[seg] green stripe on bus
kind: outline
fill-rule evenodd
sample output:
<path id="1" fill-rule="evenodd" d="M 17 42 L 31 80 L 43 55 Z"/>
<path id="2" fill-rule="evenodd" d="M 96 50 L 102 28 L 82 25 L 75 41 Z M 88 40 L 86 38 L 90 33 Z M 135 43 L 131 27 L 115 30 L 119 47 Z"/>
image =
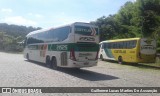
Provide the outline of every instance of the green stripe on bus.
<path id="1" fill-rule="evenodd" d="M 114 58 L 112 53 L 111 49 L 104 48 L 106 49 L 104 49 L 106 54 L 109 58 Z"/>
<path id="2" fill-rule="evenodd" d="M 48 50 L 51 51 L 71 51 L 69 50 L 74 49 L 76 51 L 90 52 L 94 52 L 99 50 L 99 45 L 97 44 L 80 44 L 72 43 L 69 43 L 65 44 L 49 44 L 48 46 Z"/>

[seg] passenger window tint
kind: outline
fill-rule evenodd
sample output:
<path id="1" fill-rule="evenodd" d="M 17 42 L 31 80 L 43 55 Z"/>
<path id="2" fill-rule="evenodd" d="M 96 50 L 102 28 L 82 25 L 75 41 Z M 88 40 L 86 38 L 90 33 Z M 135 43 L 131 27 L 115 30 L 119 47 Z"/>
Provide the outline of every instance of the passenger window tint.
<path id="1" fill-rule="evenodd" d="M 62 41 L 66 39 L 67 39 L 68 36 L 71 30 L 70 26 L 66 26 L 68 27 L 65 27 L 54 29 L 49 30 L 35 34 L 32 34 L 32 35 L 28 37 L 27 44 L 40 43 L 49 42 L 53 42 Z"/>
<path id="2" fill-rule="evenodd" d="M 49 38 L 48 36 L 49 40 L 50 41 L 54 41 L 54 42 L 58 41 L 62 41 L 66 39 L 67 39 L 68 36 L 71 30 L 72 29 L 68 26 L 69 27 L 64 27 L 56 29 L 49 30 L 48 32 L 49 34 Z"/>
<path id="3" fill-rule="evenodd" d="M 117 42 L 103 43 L 104 44 L 104 48 L 113 49 L 128 49 L 135 48 L 137 43 L 137 41 L 135 40 L 131 40 L 133 41 L 125 41 Z"/>
<path id="4" fill-rule="evenodd" d="M 134 40 L 135 41 L 131 41 L 131 48 L 135 48 L 136 46 L 136 41 Z"/>

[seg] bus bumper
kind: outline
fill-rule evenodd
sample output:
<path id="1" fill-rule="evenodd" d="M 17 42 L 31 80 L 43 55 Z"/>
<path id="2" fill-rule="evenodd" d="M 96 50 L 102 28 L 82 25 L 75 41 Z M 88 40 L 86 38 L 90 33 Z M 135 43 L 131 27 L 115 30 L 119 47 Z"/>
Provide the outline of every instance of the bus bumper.
<path id="1" fill-rule="evenodd" d="M 68 66 L 67 67 L 75 68 L 73 67 L 77 68 L 88 67 L 97 66 L 98 60 L 92 61 L 88 61 L 84 62 L 86 61 L 81 62 L 70 60 L 68 62 Z"/>

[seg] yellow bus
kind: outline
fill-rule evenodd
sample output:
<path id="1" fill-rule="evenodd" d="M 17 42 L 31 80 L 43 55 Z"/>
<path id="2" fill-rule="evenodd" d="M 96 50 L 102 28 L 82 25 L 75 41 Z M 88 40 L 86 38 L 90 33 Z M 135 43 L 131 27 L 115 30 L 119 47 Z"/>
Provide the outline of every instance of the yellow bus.
<path id="1" fill-rule="evenodd" d="M 106 59 L 107 60 L 114 60 L 118 61 L 118 63 L 126 62 L 135 63 L 151 63 L 155 62 L 156 52 L 156 41 L 154 39 L 140 38 L 127 38 L 129 39 L 125 39 L 109 40 L 100 42 L 99 58 L 102 60 Z"/>

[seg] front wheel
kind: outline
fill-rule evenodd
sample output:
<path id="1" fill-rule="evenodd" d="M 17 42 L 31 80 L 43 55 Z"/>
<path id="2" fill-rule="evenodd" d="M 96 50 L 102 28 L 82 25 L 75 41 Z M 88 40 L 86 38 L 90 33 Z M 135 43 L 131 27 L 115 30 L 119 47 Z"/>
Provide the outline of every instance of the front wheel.
<path id="1" fill-rule="evenodd" d="M 101 53 L 100 58 L 103 62 L 104 60 L 103 55 Z"/>
<path id="2" fill-rule="evenodd" d="M 122 64 L 123 60 L 121 56 L 119 56 L 118 59 L 118 63 L 121 64 Z"/>
<path id="3" fill-rule="evenodd" d="M 26 56 L 26 57 L 28 61 L 30 61 L 28 52 Z"/>

